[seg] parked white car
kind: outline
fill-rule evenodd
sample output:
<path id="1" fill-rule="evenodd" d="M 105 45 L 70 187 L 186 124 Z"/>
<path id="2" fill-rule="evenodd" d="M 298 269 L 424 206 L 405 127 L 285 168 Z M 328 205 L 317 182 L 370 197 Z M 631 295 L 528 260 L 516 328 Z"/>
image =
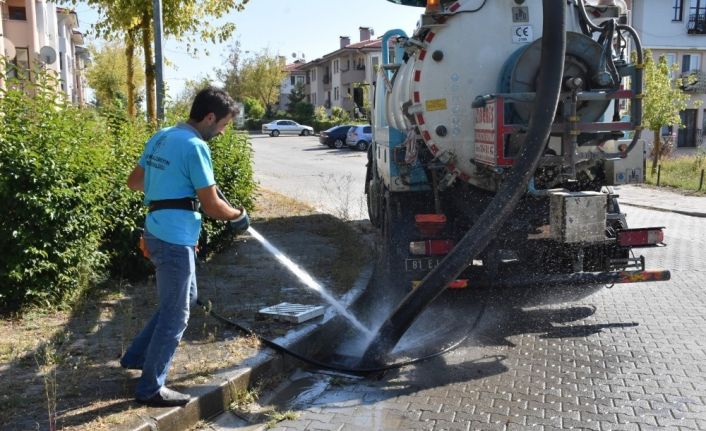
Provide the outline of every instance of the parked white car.
<path id="1" fill-rule="evenodd" d="M 309 126 L 299 124 L 291 120 L 275 120 L 262 126 L 262 133 L 275 137 L 279 136 L 281 134 L 295 134 L 305 136 L 313 134 L 313 128 Z"/>

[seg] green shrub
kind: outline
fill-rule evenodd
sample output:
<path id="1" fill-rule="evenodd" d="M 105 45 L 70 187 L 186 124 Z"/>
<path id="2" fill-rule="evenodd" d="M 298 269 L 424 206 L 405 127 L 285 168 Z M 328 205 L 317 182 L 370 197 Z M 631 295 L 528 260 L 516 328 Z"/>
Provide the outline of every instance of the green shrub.
<path id="1" fill-rule="evenodd" d="M 26 303 L 57 303 L 76 293 L 98 274 L 107 261 L 106 256 L 99 251 L 106 224 L 100 214 L 110 185 L 106 174 L 112 164 L 109 138 L 100 120 L 91 112 L 75 108 L 59 99 L 50 87 L 56 82 L 47 76 L 44 85 L 36 86 L 26 83 L 8 82 L 8 89 L 0 94 L 0 196 L 3 204 L 0 208 L 0 248 L 3 252 L 0 258 L 0 305 L 17 306 Z"/>
<path id="2" fill-rule="evenodd" d="M 252 164 L 252 148 L 247 134 L 228 127 L 222 134 L 208 143 L 211 150 L 215 176 L 217 184 L 230 203 L 235 206 L 244 206 L 250 214 L 254 209 L 256 185 Z M 218 249 L 229 236 L 224 236 L 224 223 L 204 216 L 202 235 L 206 237 L 211 244 L 209 250 Z"/>
<path id="3" fill-rule="evenodd" d="M 68 303 L 96 281 L 110 274 L 137 279 L 149 270 L 149 263 L 139 255 L 135 230 L 144 224 L 143 194 L 127 189 L 126 178 L 140 157 L 145 143 L 153 131 L 145 121 L 128 119 L 118 107 L 105 106 L 99 111 L 74 107 L 58 97 L 52 77 L 40 75 L 36 81 L 47 83 L 38 86 L 25 82 L 8 82 L 8 89 L 0 91 L 0 198 L 4 204 L 0 208 L 0 307 L 14 309 L 31 304 L 52 305 Z M 224 134 L 210 143 L 218 183 L 230 200 L 252 210 L 255 190 L 251 161 L 252 151 L 246 135 L 228 128 Z M 223 224 L 205 218 L 204 230 L 218 241 L 223 238 Z M 170 118 L 175 119 L 184 113 L 174 111 Z"/>

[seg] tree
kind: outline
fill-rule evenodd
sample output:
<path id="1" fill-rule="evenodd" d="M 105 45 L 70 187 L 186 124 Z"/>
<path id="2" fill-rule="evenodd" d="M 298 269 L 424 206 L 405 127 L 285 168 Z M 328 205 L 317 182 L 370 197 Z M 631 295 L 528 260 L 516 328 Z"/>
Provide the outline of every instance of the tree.
<path id="1" fill-rule="evenodd" d="M 644 56 L 644 77 L 645 84 L 643 102 L 643 113 L 642 122 L 644 127 L 653 131 L 654 135 L 652 172 L 654 176 L 659 161 L 662 148 L 661 137 L 661 128 L 665 126 L 675 127 L 681 125 L 681 119 L 679 113 L 687 107 L 690 97 L 680 89 L 675 80 L 671 78 L 670 73 L 676 70 L 677 65 L 671 71 L 665 56 L 660 56 L 659 60 L 655 63 L 650 50 L 646 50 Z"/>
<path id="2" fill-rule="evenodd" d="M 96 99 L 98 105 L 108 105 L 117 99 L 134 104 L 134 99 L 128 100 L 129 91 L 128 86 L 128 75 L 127 58 L 125 54 L 126 47 L 121 42 L 108 42 L 100 50 L 93 46 L 89 47 L 92 58 L 92 64 L 88 69 L 86 75 L 88 86 L 94 90 Z M 144 73 L 138 72 L 133 76 L 132 81 L 133 86 L 140 88 L 144 85 Z M 138 62 L 138 66 L 141 66 L 141 62 Z"/>
<path id="3" fill-rule="evenodd" d="M 304 84 L 300 82 L 295 85 L 290 93 L 288 97 L 287 111 L 290 113 L 294 113 L 297 105 L 304 100 L 306 96 L 305 93 Z"/>
<path id="4" fill-rule="evenodd" d="M 135 43 L 141 35 L 146 85 L 146 95 L 148 118 L 156 124 L 156 103 L 155 66 L 152 49 L 154 38 L 152 30 L 153 22 L 152 2 L 147 0 L 84 0 L 88 5 L 98 9 L 99 18 L 92 28 L 98 36 L 108 39 L 125 37 L 127 41 L 127 68 L 131 69 Z M 188 50 L 194 54 L 198 53 L 197 42 L 207 40 L 213 42 L 222 42 L 229 39 L 235 28 L 234 23 L 228 22 L 217 25 L 212 24 L 230 12 L 243 10 L 249 0 L 162 0 L 164 35 L 173 37 L 178 41 L 186 41 Z M 69 0 L 75 5 L 80 0 Z"/>
<path id="5" fill-rule="evenodd" d="M 268 50 L 264 49 L 253 57 L 247 58 L 243 63 L 240 72 L 240 86 L 242 96 L 255 98 L 265 107 L 267 115 L 271 115 L 273 111 L 273 107 L 277 102 L 279 98 L 281 84 L 286 75 L 282 61 L 276 56 L 270 54 Z"/>
<path id="6" fill-rule="evenodd" d="M 221 69 L 216 72 L 218 79 L 223 82 L 225 91 L 235 100 L 244 100 L 240 84 L 241 83 L 240 70 L 241 49 L 240 41 L 236 40 L 231 47 L 231 50 L 226 61 L 225 69 Z"/>

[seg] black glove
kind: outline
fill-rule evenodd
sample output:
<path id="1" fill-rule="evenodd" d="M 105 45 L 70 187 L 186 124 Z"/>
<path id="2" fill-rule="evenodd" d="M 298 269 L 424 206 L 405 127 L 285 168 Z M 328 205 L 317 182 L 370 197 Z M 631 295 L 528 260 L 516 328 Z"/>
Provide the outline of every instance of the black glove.
<path id="1" fill-rule="evenodd" d="M 228 226 L 229 230 L 230 230 L 236 234 L 241 234 L 245 232 L 250 226 L 250 222 L 249 217 L 245 209 L 243 207 L 241 215 L 237 218 L 233 220 L 228 221 Z"/>

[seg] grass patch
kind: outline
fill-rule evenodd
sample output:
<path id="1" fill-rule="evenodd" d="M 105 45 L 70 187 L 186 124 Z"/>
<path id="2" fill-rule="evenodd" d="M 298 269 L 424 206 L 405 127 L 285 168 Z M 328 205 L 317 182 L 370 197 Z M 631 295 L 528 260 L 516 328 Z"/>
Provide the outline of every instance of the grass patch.
<path id="1" fill-rule="evenodd" d="M 706 152 L 700 151 L 696 155 L 676 157 L 664 159 L 660 161 L 659 186 L 672 187 L 681 191 L 702 195 L 706 194 L 706 183 L 699 192 L 700 179 L 702 170 L 706 169 Z M 648 160 L 647 165 L 646 180 L 646 184 L 657 185 L 658 176 L 657 171 L 652 175 L 652 161 Z"/>
<path id="2" fill-rule="evenodd" d="M 298 419 L 299 415 L 298 413 L 290 410 L 283 412 L 276 411 L 266 414 L 269 420 L 266 424 L 267 429 L 273 428 L 280 422 L 288 420 L 294 420 Z"/>

